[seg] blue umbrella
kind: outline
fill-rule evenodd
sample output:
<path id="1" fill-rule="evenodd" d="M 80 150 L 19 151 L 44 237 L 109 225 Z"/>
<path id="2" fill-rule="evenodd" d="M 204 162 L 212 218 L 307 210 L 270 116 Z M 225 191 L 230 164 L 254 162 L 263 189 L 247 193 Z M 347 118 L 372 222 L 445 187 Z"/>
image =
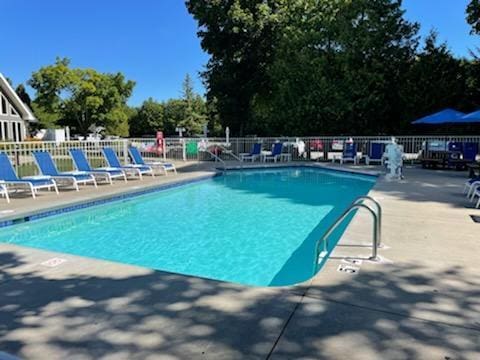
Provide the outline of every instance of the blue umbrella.
<path id="1" fill-rule="evenodd" d="M 466 115 L 459 119 L 458 122 L 463 123 L 480 123 L 480 110 L 473 112 Z"/>
<path id="2" fill-rule="evenodd" d="M 439 124 L 456 123 L 466 115 L 465 113 L 452 109 L 446 109 L 441 111 L 414 121 L 412 124 L 433 124 L 431 125 Z"/>

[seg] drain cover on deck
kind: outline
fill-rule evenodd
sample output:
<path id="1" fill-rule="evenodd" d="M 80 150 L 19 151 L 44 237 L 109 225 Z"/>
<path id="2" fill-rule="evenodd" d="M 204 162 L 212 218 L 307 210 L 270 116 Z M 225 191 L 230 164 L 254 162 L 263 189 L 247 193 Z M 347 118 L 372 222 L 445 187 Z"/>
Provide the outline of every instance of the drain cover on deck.
<path id="1" fill-rule="evenodd" d="M 41 263 L 41 265 L 49 267 L 55 267 L 60 265 L 66 262 L 67 261 L 66 259 L 58 258 L 52 258 L 50 259 L 45 261 Z"/>
<path id="2" fill-rule="evenodd" d="M 470 215 L 470 216 L 475 223 L 480 223 L 480 216 L 472 215 Z"/>
<path id="3" fill-rule="evenodd" d="M 348 274 L 352 275 L 357 274 L 360 270 L 360 268 L 358 267 L 353 266 L 344 264 L 342 264 L 338 266 L 337 271 Z"/>

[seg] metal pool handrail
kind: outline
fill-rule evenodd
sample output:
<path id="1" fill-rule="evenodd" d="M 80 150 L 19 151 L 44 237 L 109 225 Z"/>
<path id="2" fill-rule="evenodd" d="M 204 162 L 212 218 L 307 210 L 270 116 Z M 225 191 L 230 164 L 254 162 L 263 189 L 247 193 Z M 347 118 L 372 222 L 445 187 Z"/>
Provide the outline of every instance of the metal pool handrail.
<path id="1" fill-rule="evenodd" d="M 323 253 L 327 252 L 329 247 L 328 244 L 328 238 L 333 232 L 352 211 L 359 209 L 365 209 L 373 216 L 373 231 L 372 254 L 368 260 L 378 260 L 377 251 L 379 245 L 381 241 L 381 232 L 379 218 L 381 219 L 381 207 L 379 203 L 372 198 L 367 196 L 363 196 L 356 199 L 332 225 L 328 229 L 322 237 L 317 241 L 316 246 L 315 267 L 318 263 L 321 252 L 320 249 L 320 244 L 323 244 Z M 371 200 L 377 207 L 378 213 L 371 207 L 363 203 L 364 200 Z"/>
<path id="2" fill-rule="evenodd" d="M 219 161 L 221 162 L 223 166 L 223 170 L 224 172 L 228 170 L 227 169 L 225 161 L 222 159 L 217 155 L 208 149 L 204 150 L 204 151 L 211 155 L 215 160 L 215 161 Z"/>
<path id="3" fill-rule="evenodd" d="M 376 206 L 378 221 L 378 247 L 382 246 L 381 240 L 382 240 L 381 232 L 382 228 L 382 210 L 381 206 L 379 202 L 373 198 L 369 196 L 359 196 L 354 202 L 354 204 L 358 203 L 362 203 L 366 201 L 370 201 L 372 203 Z"/>

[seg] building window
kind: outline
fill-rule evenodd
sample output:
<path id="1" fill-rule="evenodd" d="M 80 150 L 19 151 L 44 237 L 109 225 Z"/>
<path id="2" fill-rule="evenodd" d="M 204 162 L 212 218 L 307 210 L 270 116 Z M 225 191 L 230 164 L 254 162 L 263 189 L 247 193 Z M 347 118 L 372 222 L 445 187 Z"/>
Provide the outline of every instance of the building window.
<path id="1" fill-rule="evenodd" d="M 8 114 L 7 109 L 7 101 L 3 94 L 0 94 L 0 100 L 1 104 L 0 111 L 1 109 L 1 114 L 5 114 L 6 115 Z"/>
<path id="2" fill-rule="evenodd" d="M 13 106 L 10 106 L 10 112 L 12 116 L 18 116 L 18 113 Z"/>

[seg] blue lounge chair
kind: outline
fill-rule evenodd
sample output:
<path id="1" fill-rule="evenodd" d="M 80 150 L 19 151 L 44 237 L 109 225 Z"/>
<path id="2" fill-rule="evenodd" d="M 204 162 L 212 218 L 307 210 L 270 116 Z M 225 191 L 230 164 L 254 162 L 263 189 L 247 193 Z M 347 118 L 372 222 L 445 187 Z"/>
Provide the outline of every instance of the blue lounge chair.
<path id="1" fill-rule="evenodd" d="M 113 179 L 118 178 L 122 178 L 127 183 L 127 178 L 125 172 L 119 169 L 111 168 L 103 167 L 105 168 L 97 168 L 93 169 L 90 164 L 84 153 L 82 149 L 70 149 L 70 153 L 72 157 L 74 163 L 77 170 L 91 174 L 96 177 L 100 177 L 104 179 L 111 184 L 113 184 Z"/>
<path id="2" fill-rule="evenodd" d="M 41 189 L 46 189 L 50 190 L 53 188 L 58 196 L 58 189 L 55 180 L 48 176 L 36 177 L 31 177 L 19 178 L 16 173 L 13 167 L 7 154 L 3 153 L 0 153 L 0 179 L 2 182 L 2 186 L 9 190 L 10 184 L 16 189 L 21 187 L 25 187 L 29 189 L 34 200 L 36 197 L 36 192 Z"/>
<path id="3" fill-rule="evenodd" d="M 91 174 L 84 172 L 79 171 L 67 172 L 59 172 L 49 152 L 43 151 L 34 151 L 33 154 L 36 164 L 39 169 L 41 174 L 52 177 L 58 184 L 62 182 L 66 182 L 73 185 L 77 192 L 79 189 L 79 184 L 83 184 L 92 183 L 97 189 L 97 185 L 95 177 Z"/>
<path id="4" fill-rule="evenodd" d="M 102 150 L 107 162 L 110 167 L 119 169 L 124 171 L 127 173 L 132 173 L 138 176 L 142 181 L 142 174 L 150 174 L 154 177 L 153 171 L 151 167 L 146 165 L 139 165 L 135 164 L 127 165 L 122 165 L 118 157 L 113 149 L 109 147 L 106 147 Z"/>
<path id="5" fill-rule="evenodd" d="M 357 144 L 355 143 L 347 142 L 344 144 L 344 148 L 340 162 L 342 164 L 348 161 L 352 161 L 355 165 L 358 163 L 357 148 Z"/>
<path id="6" fill-rule="evenodd" d="M 273 160 L 274 162 L 278 162 L 277 161 L 281 156 L 283 148 L 283 144 L 281 143 L 275 143 L 273 146 L 272 152 L 270 155 L 266 155 L 264 158 L 264 161 L 266 162 L 269 160 Z"/>
<path id="7" fill-rule="evenodd" d="M 384 160 L 385 144 L 383 143 L 379 143 L 371 142 L 369 148 L 368 155 L 365 156 L 365 161 L 366 165 L 370 165 L 370 163 L 375 162 L 379 162 L 377 163 L 383 164 Z"/>
<path id="8" fill-rule="evenodd" d="M 261 143 L 255 143 L 250 153 L 244 153 L 240 154 L 240 157 L 241 161 L 251 160 L 252 162 L 259 158 L 261 154 L 262 147 Z"/>
<path id="9" fill-rule="evenodd" d="M 130 155 L 132 159 L 133 163 L 137 165 L 148 166 L 152 168 L 158 168 L 164 171 L 164 172 L 166 176 L 168 171 L 173 171 L 176 175 L 177 171 L 175 165 L 171 163 L 158 161 L 156 162 L 145 162 L 140 152 L 137 147 L 131 146 L 128 149 Z"/>

